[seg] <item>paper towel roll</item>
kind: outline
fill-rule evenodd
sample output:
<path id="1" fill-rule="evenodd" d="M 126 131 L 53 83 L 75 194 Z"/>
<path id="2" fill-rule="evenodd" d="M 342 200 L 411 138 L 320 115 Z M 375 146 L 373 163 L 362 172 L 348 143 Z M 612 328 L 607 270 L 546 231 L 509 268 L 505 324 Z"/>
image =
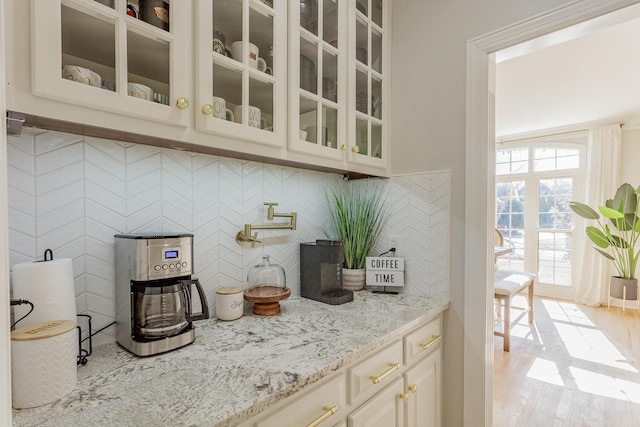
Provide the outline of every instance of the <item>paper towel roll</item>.
<path id="1" fill-rule="evenodd" d="M 71 258 L 61 258 L 48 261 L 14 264 L 12 277 L 13 289 L 13 298 L 30 300 L 34 305 L 34 311 L 18 324 L 22 327 L 53 320 L 69 320 L 76 321 L 75 291 L 72 262 Z M 14 306 L 14 317 L 16 321 L 28 312 L 29 306 Z"/>
<path id="2" fill-rule="evenodd" d="M 12 403 L 13 407 L 19 409 L 30 408 L 47 404 L 68 394 L 75 388 L 77 379 L 77 331 L 75 322 L 67 320 L 45 322 L 17 329 L 11 333 L 11 355 Z"/>

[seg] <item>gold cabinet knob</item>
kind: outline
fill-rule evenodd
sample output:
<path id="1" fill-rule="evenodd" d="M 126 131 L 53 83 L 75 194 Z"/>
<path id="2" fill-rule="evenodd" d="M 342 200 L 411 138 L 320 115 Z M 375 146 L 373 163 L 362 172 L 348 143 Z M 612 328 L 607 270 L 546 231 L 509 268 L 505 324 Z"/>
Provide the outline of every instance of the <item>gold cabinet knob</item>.
<path id="1" fill-rule="evenodd" d="M 205 104 L 202 108 L 202 110 L 201 110 L 204 115 L 212 115 L 213 113 L 213 106 L 210 104 Z"/>
<path id="2" fill-rule="evenodd" d="M 409 392 L 413 393 L 413 394 L 417 393 L 417 385 L 413 384 L 408 387 Z"/>
<path id="3" fill-rule="evenodd" d="M 347 146 L 346 144 L 342 144 L 340 148 L 342 151 L 346 151 L 347 150 Z"/>
<path id="4" fill-rule="evenodd" d="M 359 153 L 360 150 L 358 146 L 353 146 L 351 150 L 352 150 L 353 153 Z"/>
<path id="5" fill-rule="evenodd" d="M 182 98 L 178 98 L 176 102 L 176 107 L 179 109 L 187 109 L 189 106 L 189 102 L 186 98 L 180 97 Z"/>
<path id="6" fill-rule="evenodd" d="M 407 402 L 409 399 L 409 395 L 406 393 L 400 393 L 398 396 L 399 398 L 405 402 Z"/>

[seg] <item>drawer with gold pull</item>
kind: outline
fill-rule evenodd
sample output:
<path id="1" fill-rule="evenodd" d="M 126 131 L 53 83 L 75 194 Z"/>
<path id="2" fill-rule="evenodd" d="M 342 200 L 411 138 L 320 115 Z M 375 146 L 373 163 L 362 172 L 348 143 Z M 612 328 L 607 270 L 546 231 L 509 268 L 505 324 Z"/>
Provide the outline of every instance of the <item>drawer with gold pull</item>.
<path id="1" fill-rule="evenodd" d="M 346 382 L 344 374 L 340 373 L 329 380 L 320 384 L 307 393 L 302 392 L 300 398 L 293 401 L 271 415 L 257 422 L 255 427 L 328 427 L 333 426 L 346 416 Z"/>
<path id="2" fill-rule="evenodd" d="M 357 363 L 348 370 L 349 385 L 349 402 L 353 404 L 363 398 L 367 398 L 381 390 L 389 383 L 400 375 L 400 369 L 403 365 L 402 358 L 402 341 L 398 341 L 379 351 L 374 351 L 375 354 Z"/>
<path id="3" fill-rule="evenodd" d="M 440 316 L 425 325 L 406 335 L 404 339 L 404 363 L 408 365 L 420 358 L 429 353 L 441 343 L 441 331 Z"/>

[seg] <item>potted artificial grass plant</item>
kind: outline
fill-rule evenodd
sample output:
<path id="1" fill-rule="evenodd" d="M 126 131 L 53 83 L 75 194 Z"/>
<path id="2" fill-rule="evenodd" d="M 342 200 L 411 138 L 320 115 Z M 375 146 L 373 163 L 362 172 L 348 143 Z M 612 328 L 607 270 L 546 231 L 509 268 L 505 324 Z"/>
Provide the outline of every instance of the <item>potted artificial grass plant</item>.
<path id="1" fill-rule="evenodd" d="M 638 283 L 635 274 L 637 264 L 640 253 L 636 248 L 640 234 L 640 219 L 637 215 L 639 206 L 640 186 L 636 189 L 626 182 L 618 188 L 613 199 L 606 200 L 605 206 L 597 206 L 599 213 L 587 205 L 577 202 L 571 202 L 570 207 L 577 215 L 590 220 L 597 220 L 597 226 L 586 226 L 586 233 L 590 240 L 598 247 L 594 248 L 607 259 L 612 261 L 619 276 L 611 276 L 609 295 L 614 298 L 636 300 Z M 605 219 L 604 223 L 600 221 L 600 213 Z M 610 219 L 611 227 L 605 220 Z"/>
<path id="2" fill-rule="evenodd" d="M 345 259 L 343 271 L 343 287 L 347 290 L 357 291 L 363 289 L 365 284 L 365 271 L 366 257 L 370 254 L 388 219 L 390 214 L 386 201 L 386 193 L 378 180 L 365 180 L 353 182 L 337 187 L 327 196 L 329 204 L 332 223 L 337 239 L 343 242 Z"/>

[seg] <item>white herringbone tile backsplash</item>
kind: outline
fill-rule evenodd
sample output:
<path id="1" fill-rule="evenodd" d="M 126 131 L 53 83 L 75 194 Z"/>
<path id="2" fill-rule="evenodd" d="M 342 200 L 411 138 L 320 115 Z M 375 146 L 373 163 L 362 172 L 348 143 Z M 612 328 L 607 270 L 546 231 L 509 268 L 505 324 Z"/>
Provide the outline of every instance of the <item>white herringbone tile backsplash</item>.
<path id="1" fill-rule="evenodd" d="M 194 233 L 195 275 L 199 278 L 212 306 L 216 287 L 243 285 L 249 269 L 268 253 L 272 261 L 283 265 L 292 295 L 299 295 L 299 243 L 323 238 L 332 229 L 324 191 L 338 185 L 347 185 L 340 175 L 305 170 L 61 133 L 25 130 L 21 137 L 8 137 L 10 265 L 42 259 L 45 248 L 52 248 L 55 258 L 73 258 L 77 311 L 92 315 L 94 330 L 112 322 L 115 316 L 113 235 L 120 233 L 164 233 L 185 232 Z M 393 214 L 375 250 L 378 254 L 387 250 L 389 233 L 401 236 L 403 256 L 406 260 L 406 293 L 431 296 L 448 294 L 449 244 L 449 172 L 436 172 L 396 177 L 384 181 Z M 278 202 L 277 212 L 298 212 L 297 231 L 276 230 L 259 232 L 262 243 L 254 248 L 236 243 L 235 236 L 245 223 L 266 223 L 266 202 Z"/>

